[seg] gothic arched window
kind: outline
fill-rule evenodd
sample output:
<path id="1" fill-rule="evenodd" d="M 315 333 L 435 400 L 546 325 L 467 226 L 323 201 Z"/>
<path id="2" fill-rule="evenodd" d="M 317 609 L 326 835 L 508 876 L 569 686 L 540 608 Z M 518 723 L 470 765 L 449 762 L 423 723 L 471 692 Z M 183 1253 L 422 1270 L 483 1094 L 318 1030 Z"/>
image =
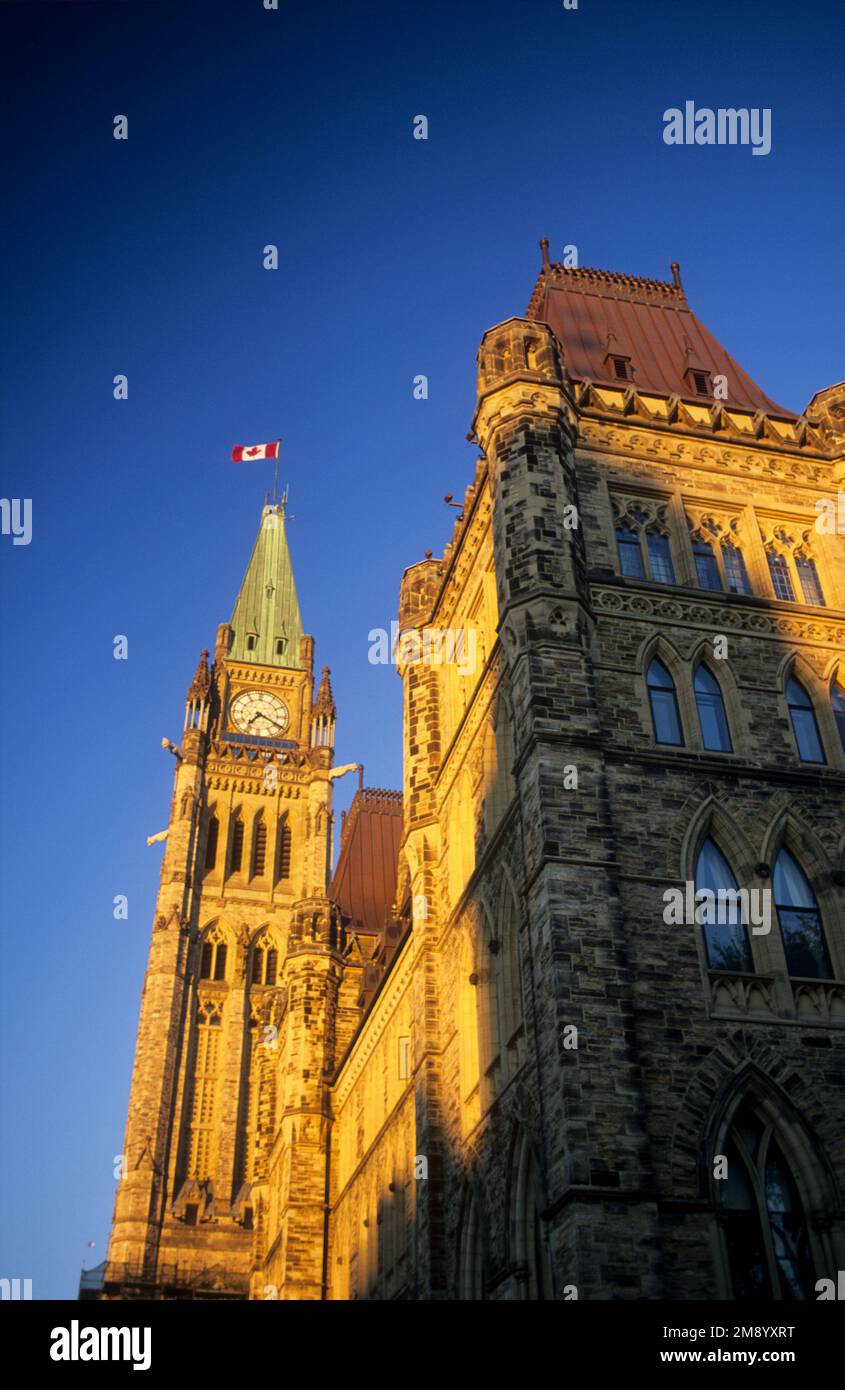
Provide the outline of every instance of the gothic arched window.
<path id="1" fill-rule="evenodd" d="M 698 581 L 700 587 L 713 590 L 720 590 L 722 586 L 718 565 L 712 545 L 699 536 L 693 543 L 693 551 Z"/>
<path id="2" fill-rule="evenodd" d="M 667 669 L 656 656 L 649 665 L 647 675 L 647 684 L 655 737 L 657 743 L 681 746 L 684 742 L 674 682 Z"/>
<path id="3" fill-rule="evenodd" d="M 706 750 L 732 752 L 732 742 L 721 689 L 718 681 L 706 665 L 700 664 L 696 670 L 694 680 L 694 690 L 703 745 Z"/>
<path id="4" fill-rule="evenodd" d="M 742 550 L 737 547 L 730 541 L 725 541 L 722 546 L 722 555 L 727 585 L 729 592 L 747 595 L 753 593 L 748 575 Z"/>
<path id="5" fill-rule="evenodd" d="M 616 528 L 616 536 L 620 567 L 622 575 L 635 578 L 644 578 L 645 574 L 640 541 L 638 533 L 623 523 L 617 523 Z"/>
<path id="6" fill-rule="evenodd" d="M 787 703 L 795 740 L 801 761 L 811 763 L 826 763 L 812 702 L 806 690 L 793 676 L 788 682 L 786 691 Z"/>
<path id="7" fill-rule="evenodd" d="M 227 945 L 221 938 L 215 935 L 210 935 L 202 944 L 200 979 L 221 980 L 226 979 L 226 967 Z"/>
<path id="8" fill-rule="evenodd" d="M 817 606 L 825 606 L 825 600 L 818 575 L 815 561 L 812 557 L 805 555 L 796 555 L 795 564 L 805 602 Z"/>
<path id="9" fill-rule="evenodd" d="M 647 547 L 652 579 L 658 582 L 669 584 L 675 584 L 675 576 L 668 536 L 653 528 L 649 528 L 646 533 Z"/>
<path id="10" fill-rule="evenodd" d="M 843 751 L 845 751 L 845 689 L 837 681 L 833 686 L 831 693 L 831 704 Z"/>
<path id="11" fill-rule="evenodd" d="M 702 846 L 696 862 L 695 883 L 696 891 L 709 890 L 713 895 L 713 899 L 703 899 L 697 909 L 697 917 L 703 927 L 708 964 L 711 969 L 752 973 L 754 968 L 746 926 L 743 922 L 737 881 L 727 861 L 713 840 L 708 838 Z"/>
<path id="12" fill-rule="evenodd" d="M 818 904 L 810 884 L 796 860 L 787 849 L 782 847 L 775 862 L 773 877 L 773 893 L 789 974 L 795 977 L 831 979 L 833 975 Z"/>
<path id="13" fill-rule="evenodd" d="M 270 938 L 262 937 L 256 944 L 253 951 L 251 978 L 251 984 L 270 985 L 275 985 L 277 976 L 278 953 Z"/>
<path id="14" fill-rule="evenodd" d="M 799 1301 L 812 1297 L 814 1277 L 807 1229 L 801 1199 L 792 1174 L 772 1128 L 748 1103 L 739 1108 L 722 1149 L 728 1166 L 727 1176 L 718 1183 L 721 1211 L 733 1293 L 735 1299 Z"/>
<path id="15" fill-rule="evenodd" d="M 767 558 L 770 576 L 775 597 L 782 600 L 795 601 L 795 594 L 787 560 L 785 556 L 774 550 L 767 550 Z"/>

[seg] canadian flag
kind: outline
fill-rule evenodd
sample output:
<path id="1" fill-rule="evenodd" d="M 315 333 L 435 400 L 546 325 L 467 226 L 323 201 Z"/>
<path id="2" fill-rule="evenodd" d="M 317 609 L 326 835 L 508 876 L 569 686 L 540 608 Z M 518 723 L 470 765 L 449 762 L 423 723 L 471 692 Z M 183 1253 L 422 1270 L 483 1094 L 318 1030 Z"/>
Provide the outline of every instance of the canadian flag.
<path id="1" fill-rule="evenodd" d="M 234 463 L 261 460 L 274 460 L 278 458 L 279 452 L 279 440 L 271 443 L 249 446 L 237 446 L 232 449 L 231 458 Z"/>

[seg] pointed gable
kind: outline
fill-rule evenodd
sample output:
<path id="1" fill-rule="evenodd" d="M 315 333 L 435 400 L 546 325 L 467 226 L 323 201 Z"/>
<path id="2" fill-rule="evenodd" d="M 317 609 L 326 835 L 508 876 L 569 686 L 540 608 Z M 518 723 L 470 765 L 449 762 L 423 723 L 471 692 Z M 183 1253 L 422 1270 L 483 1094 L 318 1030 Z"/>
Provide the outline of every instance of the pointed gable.
<path id="1" fill-rule="evenodd" d="M 235 605 L 231 621 L 233 635 L 229 657 L 263 665 L 301 669 L 300 646 L 303 631 L 285 530 L 283 505 L 268 505 L 263 508 L 260 528 Z"/>

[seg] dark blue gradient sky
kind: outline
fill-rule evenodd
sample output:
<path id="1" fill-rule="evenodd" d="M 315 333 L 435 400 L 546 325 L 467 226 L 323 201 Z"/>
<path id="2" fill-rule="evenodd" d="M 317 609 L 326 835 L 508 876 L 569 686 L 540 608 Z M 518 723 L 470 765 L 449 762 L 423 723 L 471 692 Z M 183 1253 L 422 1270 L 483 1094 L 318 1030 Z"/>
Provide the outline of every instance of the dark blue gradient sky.
<path id="1" fill-rule="evenodd" d="M 331 665 L 339 711 L 338 761 L 363 760 L 370 785 L 401 785 L 401 699 L 395 671 L 367 663 L 369 629 L 391 624 L 402 569 L 448 541 L 452 518 L 442 494 L 464 491 L 476 453 L 464 440 L 473 409 L 475 352 L 484 328 L 526 308 L 539 264 L 538 237 L 548 235 L 554 259 L 573 242 L 583 263 L 663 278 L 678 258 L 692 308 L 772 397 L 795 410 L 843 371 L 843 24 L 841 3 L 644 3 L 586 0 L 570 13 L 556 0 L 285 4 L 186 4 L 3 5 L 6 187 L 13 204 L 4 254 L 3 496 L 33 498 L 33 541 L 27 548 L 0 537 L 3 588 L 2 777 L 2 1276 L 34 1278 L 34 1297 L 74 1297 L 80 1264 L 104 1258 L 161 849 L 144 838 L 167 825 L 173 765 L 159 747 L 162 734 L 177 738 L 198 651 L 230 615 L 271 471 L 228 464 L 230 446 L 283 436 L 283 475 L 290 487 L 290 538 L 304 623 L 317 639 L 317 663 Z M 772 108 L 773 153 L 762 159 L 741 148 L 667 148 L 661 141 L 663 109 L 684 103 Z M 428 401 L 413 400 L 411 382 L 421 372 L 431 381 Z M 112 140 L 114 114 L 129 116 L 129 142 Z M 279 272 L 262 269 L 262 247 L 279 245 Z M 112 400 L 112 377 L 129 375 L 129 401 Z M 412 117 L 429 116 L 430 140 L 412 140 Z M 112 919 L 113 896 L 129 895 L 129 921 Z M 129 661 L 112 660 L 116 633 L 129 636 Z"/>

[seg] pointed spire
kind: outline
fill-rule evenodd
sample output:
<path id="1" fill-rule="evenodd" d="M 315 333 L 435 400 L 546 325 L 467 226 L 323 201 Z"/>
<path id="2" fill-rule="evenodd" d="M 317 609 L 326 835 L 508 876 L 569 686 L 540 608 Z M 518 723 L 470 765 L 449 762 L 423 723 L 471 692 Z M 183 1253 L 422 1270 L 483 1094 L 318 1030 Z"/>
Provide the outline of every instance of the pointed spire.
<path id="1" fill-rule="evenodd" d="M 186 697 L 189 701 L 194 700 L 202 701 L 207 697 L 211 682 L 208 664 L 209 653 L 207 649 L 203 649 L 200 654 L 198 665 L 192 682 Z"/>
<path id="2" fill-rule="evenodd" d="M 336 709 L 330 679 L 330 670 L 327 666 L 322 668 L 321 681 L 312 712 L 311 735 L 311 743 L 313 747 L 334 747 Z"/>
<path id="3" fill-rule="evenodd" d="M 330 679 L 330 669 L 327 665 L 322 668 L 321 680 L 314 706 L 314 717 L 322 716 L 331 720 L 336 719 L 336 709 Z"/>
<path id="4" fill-rule="evenodd" d="M 285 530 L 283 505 L 264 505 L 261 524 L 235 605 L 231 622 L 233 635 L 229 657 L 271 666 L 301 669 L 300 644 L 303 631 Z"/>

